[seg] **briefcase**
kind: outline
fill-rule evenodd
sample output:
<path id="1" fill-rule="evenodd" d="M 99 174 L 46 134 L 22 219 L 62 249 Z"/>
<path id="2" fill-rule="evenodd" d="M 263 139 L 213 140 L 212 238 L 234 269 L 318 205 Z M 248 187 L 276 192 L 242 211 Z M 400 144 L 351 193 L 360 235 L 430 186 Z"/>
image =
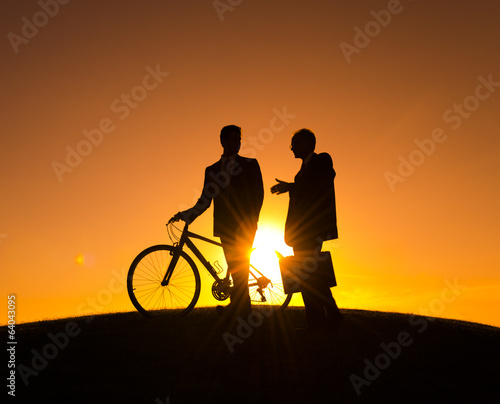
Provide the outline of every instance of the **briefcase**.
<path id="1" fill-rule="evenodd" d="M 333 287 L 337 285 L 331 255 L 329 251 L 323 251 L 313 257 L 302 257 L 290 256 L 284 257 L 278 254 L 280 268 L 285 294 L 300 292 L 302 283 L 305 282 L 312 286 L 321 284 L 329 287 Z"/>

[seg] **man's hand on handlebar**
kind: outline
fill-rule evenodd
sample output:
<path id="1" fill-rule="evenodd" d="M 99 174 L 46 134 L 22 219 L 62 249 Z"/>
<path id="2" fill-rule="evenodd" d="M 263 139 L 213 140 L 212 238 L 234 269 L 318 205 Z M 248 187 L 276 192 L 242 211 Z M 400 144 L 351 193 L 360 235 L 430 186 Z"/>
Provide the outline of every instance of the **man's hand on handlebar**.
<path id="1" fill-rule="evenodd" d="M 167 224 L 172 224 L 170 223 L 176 222 L 180 220 L 184 220 L 183 213 L 184 212 L 178 212 L 171 218 L 169 220 Z"/>

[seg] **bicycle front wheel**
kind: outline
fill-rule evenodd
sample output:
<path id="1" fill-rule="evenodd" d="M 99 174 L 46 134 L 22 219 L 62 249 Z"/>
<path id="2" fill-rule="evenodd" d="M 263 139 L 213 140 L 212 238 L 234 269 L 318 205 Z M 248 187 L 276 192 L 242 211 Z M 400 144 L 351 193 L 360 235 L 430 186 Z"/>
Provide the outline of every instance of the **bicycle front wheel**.
<path id="1" fill-rule="evenodd" d="M 187 314 L 195 305 L 199 297 L 201 286 L 200 276 L 194 261 L 182 250 L 168 284 L 162 287 L 162 283 L 176 248 L 168 245 L 156 245 L 144 250 L 134 259 L 128 272 L 127 287 L 130 299 L 137 310 L 144 315 L 149 317 L 156 313 L 170 311 L 174 314 L 179 315 Z"/>

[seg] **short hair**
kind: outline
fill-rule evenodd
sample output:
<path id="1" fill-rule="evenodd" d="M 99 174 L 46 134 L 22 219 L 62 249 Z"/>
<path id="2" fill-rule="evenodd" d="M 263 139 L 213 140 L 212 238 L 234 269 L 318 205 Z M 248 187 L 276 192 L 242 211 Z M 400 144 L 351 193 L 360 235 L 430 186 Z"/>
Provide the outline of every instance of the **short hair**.
<path id="1" fill-rule="evenodd" d="M 316 139 L 315 135 L 310 129 L 304 128 L 299 130 L 294 133 L 293 137 L 297 136 L 300 137 L 308 142 L 312 147 L 314 151 L 314 149 L 316 145 Z"/>
<path id="2" fill-rule="evenodd" d="M 221 142 L 229 137 L 231 133 L 235 132 L 239 134 L 241 137 L 241 129 L 239 126 L 233 125 L 228 125 L 224 127 L 223 127 L 220 133 L 220 138 Z"/>

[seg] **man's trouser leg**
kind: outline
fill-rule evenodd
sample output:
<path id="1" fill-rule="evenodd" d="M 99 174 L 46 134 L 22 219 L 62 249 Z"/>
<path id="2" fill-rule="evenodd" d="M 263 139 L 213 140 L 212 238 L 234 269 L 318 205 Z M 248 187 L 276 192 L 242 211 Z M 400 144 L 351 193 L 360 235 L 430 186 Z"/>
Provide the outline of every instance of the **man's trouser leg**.
<path id="1" fill-rule="evenodd" d="M 302 295 L 304 302 L 306 314 L 306 320 L 309 326 L 323 325 L 326 321 L 336 321 L 341 315 L 334 298 L 328 285 L 324 284 L 320 276 L 311 271 L 308 275 L 302 282 Z M 316 256 L 321 251 L 322 243 L 311 243 L 311 244 L 300 246 L 294 249 L 294 255 L 300 257 L 304 260 L 312 260 L 317 263 Z"/>
<path id="2" fill-rule="evenodd" d="M 231 302 L 228 308 L 236 316 L 240 315 L 245 316 L 249 315 L 251 311 L 251 304 L 248 285 L 249 279 L 250 255 L 251 247 L 254 239 L 250 240 L 241 238 L 232 238 L 226 237 L 221 239 L 226 260 L 233 282 L 233 289 L 230 298 Z"/>
<path id="3" fill-rule="evenodd" d="M 317 283 L 315 277 L 314 271 L 309 272 L 304 271 L 301 281 L 301 292 L 305 307 L 306 321 L 309 327 L 316 327 L 322 324 L 325 319 L 324 304 L 317 288 Z M 314 253 L 317 248 L 321 249 L 321 245 L 312 244 L 294 247 L 294 256 L 298 258 L 306 268 L 309 261 L 314 258 Z"/>

